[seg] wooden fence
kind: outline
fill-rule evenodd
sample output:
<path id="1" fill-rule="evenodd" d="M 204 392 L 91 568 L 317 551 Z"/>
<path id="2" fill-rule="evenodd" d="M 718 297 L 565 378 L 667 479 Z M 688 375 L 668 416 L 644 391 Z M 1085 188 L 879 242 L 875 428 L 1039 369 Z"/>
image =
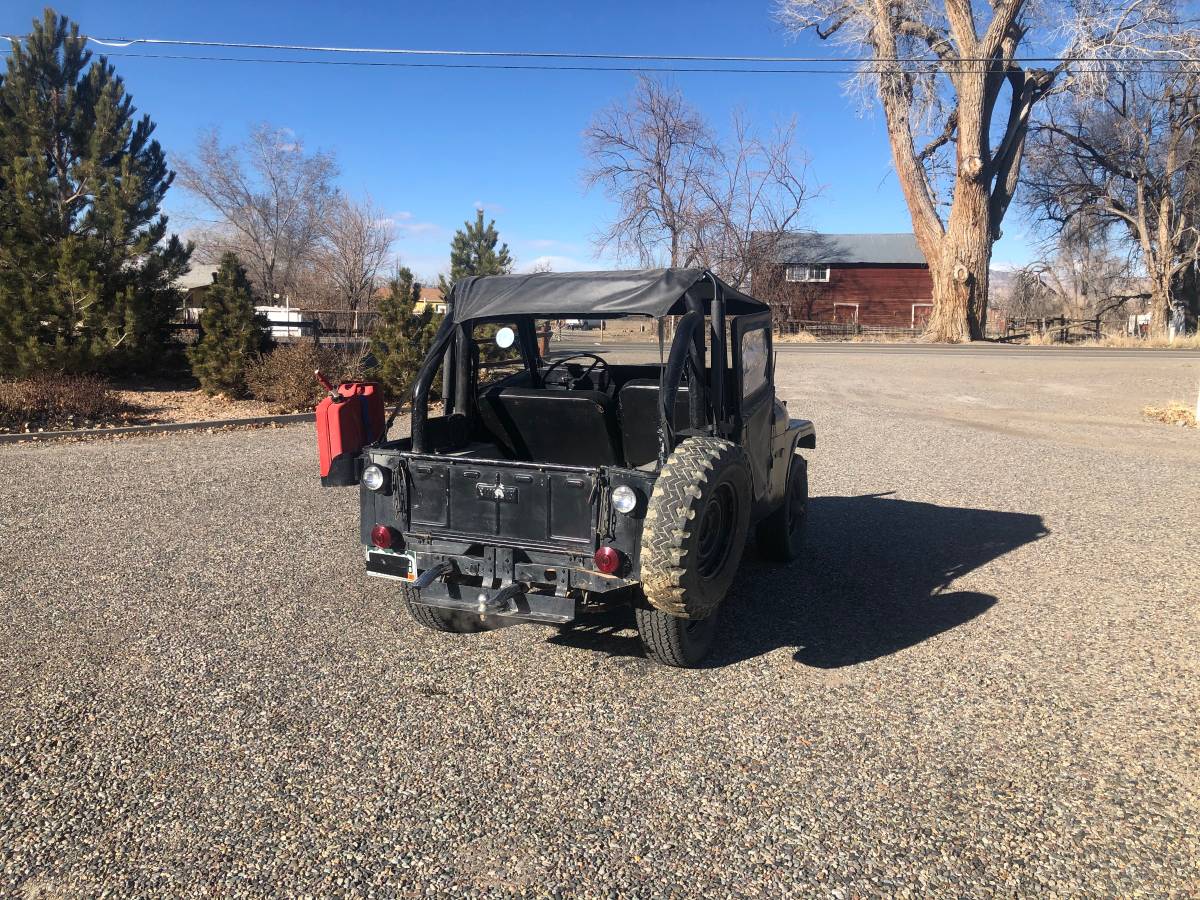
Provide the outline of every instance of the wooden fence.
<path id="1" fill-rule="evenodd" d="M 1075 319 L 1060 317 L 1037 317 L 1021 319 L 1007 319 L 1001 339 L 1005 341 L 1027 339 L 1035 334 L 1059 343 L 1069 343 L 1092 339 L 1099 339 L 1102 335 L 1100 318 Z"/>

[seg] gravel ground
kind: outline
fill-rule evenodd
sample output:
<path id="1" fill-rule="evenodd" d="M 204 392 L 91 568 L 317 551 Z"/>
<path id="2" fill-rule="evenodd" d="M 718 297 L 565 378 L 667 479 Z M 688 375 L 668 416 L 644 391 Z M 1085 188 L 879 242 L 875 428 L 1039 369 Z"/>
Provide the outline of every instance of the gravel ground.
<path id="1" fill-rule="evenodd" d="M 748 553 L 711 668 L 687 673 L 644 661 L 626 621 L 561 633 L 528 625 L 470 637 L 422 632 L 399 612 L 395 590 L 362 574 L 353 490 L 320 490 L 307 427 L 0 449 L 0 560 L 0 892 L 19 896 L 486 895 L 657 896 L 1194 895 L 1200 882 L 1199 579 L 1195 555 L 1200 448 L 1195 432 L 1142 421 L 1140 407 L 1194 391 L 1199 365 L 1185 360 L 1054 361 L 1049 359 L 796 354 L 780 354 L 781 393 L 818 422 L 821 446 L 811 454 L 812 545 L 803 563 L 780 569 Z"/>

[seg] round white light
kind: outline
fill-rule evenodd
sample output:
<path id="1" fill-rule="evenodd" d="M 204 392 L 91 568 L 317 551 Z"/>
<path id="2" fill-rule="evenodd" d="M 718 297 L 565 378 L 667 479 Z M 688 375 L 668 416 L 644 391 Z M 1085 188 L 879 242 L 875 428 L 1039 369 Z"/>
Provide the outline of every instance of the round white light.
<path id="1" fill-rule="evenodd" d="M 622 484 L 613 489 L 611 493 L 611 498 L 614 508 L 621 513 L 626 514 L 631 512 L 636 508 L 638 499 L 635 491 L 631 488 Z"/>
<path id="2" fill-rule="evenodd" d="M 384 486 L 385 480 L 385 476 L 383 471 L 378 465 L 369 465 L 364 470 L 362 476 L 362 484 L 371 491 L 378 491 Z"/>

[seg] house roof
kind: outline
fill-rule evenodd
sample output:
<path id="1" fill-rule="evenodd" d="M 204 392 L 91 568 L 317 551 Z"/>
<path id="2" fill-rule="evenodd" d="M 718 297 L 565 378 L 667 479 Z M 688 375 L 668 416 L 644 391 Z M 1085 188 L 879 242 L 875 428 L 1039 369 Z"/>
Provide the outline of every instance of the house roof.
<path id="1" fill-rule="evenodd" d="M 172 282 L 174 287 L 186 291 L 201 287 L 206 287 L 212 284 L 214 274 L 220 269 L 218 265 L 192 264 L 189 272 Z"/>
<path id="2" fill-rule="evenodd" d="M 924 265 L 926 261 L 912 233 L 862 233 L 834 234 L 810 232 L 790 232 L 781 237 L 775 251 L 776 262 L 798 264 L 869 264 Z"/>

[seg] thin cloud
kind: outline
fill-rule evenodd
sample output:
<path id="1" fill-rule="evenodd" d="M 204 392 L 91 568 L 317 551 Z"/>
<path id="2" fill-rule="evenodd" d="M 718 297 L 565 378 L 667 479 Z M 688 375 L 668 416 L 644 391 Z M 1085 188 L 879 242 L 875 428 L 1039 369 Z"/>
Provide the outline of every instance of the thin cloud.
<path id="1" fill-rule="evenodd" d="M 446 233 L 446 229 L 437 223 L 417 220 L 411 211 L 398 211 L 391 218 L 391 222 L 402 235 L 411 236 L 428 236 Z"/>
<path id="2" fill-rule="evenodd" d="M 537 257 L 519 266 L 518 271 L 524 273 L 548 269 L 554 272 L 567 272 L 593 270 L 597 267 L 594 264 L 590 265 L 570 256 L 549 254 Z"/>

